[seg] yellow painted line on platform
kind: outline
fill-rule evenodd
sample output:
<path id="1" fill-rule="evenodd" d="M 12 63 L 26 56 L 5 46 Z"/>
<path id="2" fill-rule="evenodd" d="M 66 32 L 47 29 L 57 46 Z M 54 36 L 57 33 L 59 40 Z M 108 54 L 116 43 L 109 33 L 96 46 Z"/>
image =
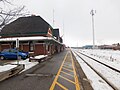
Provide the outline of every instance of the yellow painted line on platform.
<path id="1" fill-rule="evenodd" d="M 60 84 L 61 83 L 56 82 L 56 84 L 65 90 L 69 90 L 67 88 Z"/>
<path id="2" fill-rule="evenodd" d="M 64 69 L 71 72 L 75 72 L 74 71 L 64 67 L 61 67 Z"/>
<path id="3" fill-rule="evenodd" d="M 77 84 L 75 82 L 62 76 L 60 75 L 59 74 L 60 77 L 74 84 Z"/>
<path id="4" fill-rule="evenodd" d="M 67 73 L 63 71 L 60 71 L 63 73 L 69 76 L 74 77 L 74 75 L 72 75 L 69 73 Z"/>
<path id="5" fill-rule="evenodd" d="M 65 63 L 64 62 L 64 66 L 72 67 L 72 65 Z"/>
<path id="6" fill-rule="evenodd" d="M 62 66 L 71 70 L 73 70 L 72 66 L 66 66 L 64 65 Z"/>
<path id="7" fill-rule="evenodd" d="M 57 74 L 50 88 L 50 90 L 54 90 L 54 88 L 58 78 L 61 71 L 64 63 L 68 54 L 68 51 L 67 54 L 65 56 L 63 61 Z"/>
<path id="8" fill-rule="evenodd" d="M 54 90 L 55 86 L 57 85 L 61 87 L 62 89 L 67 90 L 68 90 L 65 86 L 61 84 L 57 81 L 59 77 L 60 78 L 62 78 L 60 79 L 65 80 L 75 85 L 75 90 L 80 90 L 80 88 L 79 81 L 77 76 L 75 67 L 73 59 L 72 54 L 73 53 L 69 52 L 67 52 L 67 54 L 66 54 L 62 63 L 55 78 L 49 90 Z M 74 77 L 74 81 L 73 81 L 66 77 L 62 76 L 63 75 L 65 74 L 66 75 L 69 77 L 69 76 Z M 64 66 L 69 63 L 67 63 L 69 59 L 70 61 L 71 59 L 71 63 L 68 64 L 70 65 Z M 66 71 L 69 71 L 73 73 L 72 75 Z M 69 53 L 70 57 L 69 58 L 68 54 Z M 72 70 L 70 69 L 69 68 L 69 67 L 73 69 Z M 63 74 L 61 75 L 62 72 Z"/>
<path id="9" fill-rule="evenodd" d="M 74 72 L 74 76 L 76 85 L 76 90 L 80 90 L 80 87 L 78 78 L 76 73 L 74 64 L 72 56 L 72 55 L 71 53 L 72 64 Z"/>

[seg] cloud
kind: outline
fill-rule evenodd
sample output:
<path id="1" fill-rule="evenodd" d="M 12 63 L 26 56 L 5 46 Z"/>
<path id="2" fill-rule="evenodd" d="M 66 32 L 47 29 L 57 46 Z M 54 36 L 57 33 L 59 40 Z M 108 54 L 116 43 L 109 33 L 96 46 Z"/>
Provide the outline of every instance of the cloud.
<path id="1" fill-rule="evenodd" d="M 26 5 L 26 6 L 31 12 L 39 15 L 43 17 L 46 21 L 52 25 L 53 25 L 53 9 L 55 10 L 54 14 L 56 15 L 54 16 L 55 22 L 55 27 L 59 27 L 62 36 L 64 33 L 64 39 L 65 37 L 64 43 L 70 46 L 72 46 L 76 45 L 77 42 L 79 45 L 92 44 L 92 24 L 90 12 L 91 9 L 95 9 L 97 11 L 94 17 L 95 23 L 95 40 L 96 44 L 101 43 L 100 39 L 101 40 L 103 40 L 102 43 L 103 44 L 108 43 L 110 44 L 119 42 L 120 34 L 119 36 L 120 30 L 120 5 L 120 1 L 118 0 L 51 0 L 29 0 L 31 1 L 25 0 L 20 0 L 15 2 L 20 3 Z M 64 27 L 64 31 L 63 29 Z"/>

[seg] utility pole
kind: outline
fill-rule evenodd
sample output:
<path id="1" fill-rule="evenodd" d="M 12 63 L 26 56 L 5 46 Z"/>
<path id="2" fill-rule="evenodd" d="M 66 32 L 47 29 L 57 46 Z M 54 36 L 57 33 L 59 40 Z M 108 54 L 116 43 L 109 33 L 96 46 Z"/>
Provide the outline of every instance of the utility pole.
<path id="1" fill-rule="evenodd" d="M 65 42 L 65 37 L 64 26 L 64 18 L 63 20 L 63 33 L 62 38 L 63 36 L 64 40 L 63 42 Z"/>
<path id="2" fill-rule="evenodd" d="M 93 35 L 93 50 L 95 47 L 95 39 L 94 26 L 94 16 L 96 12 L 97 11 L 92 9 L 90 13 L 92 16 L 92 23 Z"/>
<path id="3" fill-rule="evenodd" d="M 54 15 L 55 12 L 53 8 L 53 29 L 54 27 L 54 22 L 55 24 Z"/>

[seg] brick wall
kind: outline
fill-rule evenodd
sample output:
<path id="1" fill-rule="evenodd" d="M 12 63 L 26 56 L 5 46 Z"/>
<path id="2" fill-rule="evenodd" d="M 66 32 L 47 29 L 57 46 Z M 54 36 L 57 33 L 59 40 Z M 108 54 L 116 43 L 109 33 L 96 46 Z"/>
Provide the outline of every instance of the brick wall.
<path id="1" fill-rule="evenodd" d="M 11 46 L 8 44 L 4 44 L 2 45 L 1 46 L 1 51 L 5 49 L 9 49 Z"/>
<path id="2" fill-rule="evenodd" d="M 41 55 L 39 54 L 43 55 L 47 53 L 45 49 L 46 49 L 44 44 L 40 44 L 38 43 L 36 44 L 35 45 L 35 50 L 34 51 L 35 55 Z"/>
<path id="3" fill-rule="evenodd" d="M 24 45 L 24 43 L 21 48 L 23 48 L 23 51 L 28 52 L 29 52 L 29 45 L 27 44 Z"/>

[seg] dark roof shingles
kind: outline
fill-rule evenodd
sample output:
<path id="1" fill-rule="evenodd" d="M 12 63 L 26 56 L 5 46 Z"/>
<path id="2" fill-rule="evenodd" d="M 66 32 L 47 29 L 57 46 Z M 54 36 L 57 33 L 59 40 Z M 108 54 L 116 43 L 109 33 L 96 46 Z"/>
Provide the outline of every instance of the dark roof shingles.
<path id="1" fill-rule="evenodd" d="M 12 35 L 13 36 L 18 35 L 16 36 L 24 35 L 22 36 L 26 35 L 29 35 L 34 34 L 32 35 L 37 34 L 45 34 L 43 35 L 47 34 L 48 29 L 50 26 L 46 21 L 39 16 L 30 16 L 28 17 L 21 17 L 9 24 L 4 27 L 1 32 L 1 36 L 4 35 L 2 36 L 7 36 Z"/>
<path id="2" fill-rule="evenodd" d="M 58 37 L 60 37 L 59 33 L 59 29 L 53 29 L 53 36 Z"/>

